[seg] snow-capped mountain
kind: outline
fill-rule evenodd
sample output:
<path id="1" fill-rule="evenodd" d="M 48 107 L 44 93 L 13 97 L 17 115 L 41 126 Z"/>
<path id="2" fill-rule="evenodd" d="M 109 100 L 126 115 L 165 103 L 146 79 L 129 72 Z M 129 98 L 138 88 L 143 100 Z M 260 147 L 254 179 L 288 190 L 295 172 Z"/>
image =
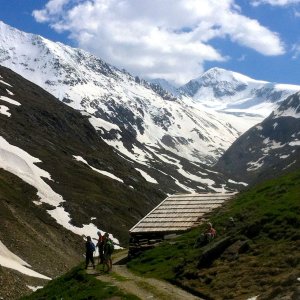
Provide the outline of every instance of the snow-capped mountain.
<path id="1" fill-rule="evenodd" d="M 180 96 L 180 92 L 178 88 L 177 88 L 169 82 L 167 80 L 160 78 L 156 78 L 158 79 L 154 79 L 148 80 L 150 83 L 155 84 L 159 86 L 163 89 L 171 94 L 176 97 Z"/>
<path id="2" fill-rule="evenodd" d="M 257 182 L 267 178 L 273 177 L 285 171 L 296 169 L 300 167 L 300 92 L 290 96 L 282 102 L 280 106 L 272 112 L 270 116 L 261 123 L 253 127 L 236 140 L 230 148 L 224 154 L 217 164 L 220 170 L 226 171 L 229 175 L 238 180 L 249 182 Z"/>
<path id="3" fill-rule="evenodd" d="M 270 83 L 270 82 L 255 80 L 242 74 L 218 68 L 212 68 L 203 74 L 198 78 L 190 81 L 179 89 L 182 93 L 190 96 L 197 102 L 209 108 L 231 114 L 243 116 L 247 115 L 250 116 L 266 117 L 285 99 L 290 95 L 296 92 L 300 91 L 300 86 L 294 85 Z"/>
<path id="4" fill-rule="evenodd" d="M 90 122 L 106 142 L 117 150 L 120 156 L 132 162 L 141 172 L 147 180 L 155 184 L 163 179 L 166 183 L 172 181 L 176 188 L 188 191 L 198 189 L 213 190 L 220 187 L 212 174 L 203 164 L 213 164 L 241 133 L 219 114 L 209 112 L 192 106 L 189 99 L 179 99 L 172 97 L 164 90 L 157 91 L 155 86 L 116 68 L 106 63 L 100 59 L 82 50 L 49 41 L 39 36 L 22 32 L 0 22 L 0 64 L 11 69 L 37 84 L 71 107 L 80 111 Z"/>

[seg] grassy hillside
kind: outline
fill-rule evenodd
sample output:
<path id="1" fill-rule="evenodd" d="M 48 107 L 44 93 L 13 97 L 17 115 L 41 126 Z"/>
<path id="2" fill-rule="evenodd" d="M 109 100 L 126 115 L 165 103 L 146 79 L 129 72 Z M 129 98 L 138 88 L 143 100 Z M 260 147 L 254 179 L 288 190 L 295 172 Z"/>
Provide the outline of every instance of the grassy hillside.
<path id="1" fill-rule="evenodd" d="M 152 276 L 168 280 L 182 286 L 207 299 L 244 299 L 255 296 L 260 295 L 260 299 L 281 299 L 285 296 L 289 299 L 300 299 L 300 197 L 300 171 L 292 173 L 263 183 L 238 195 L 223 207 L 208 216 L 219 234 L 209 245 L 195 248 L 195 241 L 204 229 L 204 225 L 185 234 L 174 241 L 166 242 L 157 248 L 146 252 L 127 264 L 130 268 L 146 276 Z M 229 220 L 230 216 L 234 218 L 234 225 Z"/>
<path id="2" fill-rule="evenodd" d="M 23 300 L 46 300 L 50 299 L 54 300 L 58 300 L 62 299 L 67 300 L 87 300 L 85 299 L 94 300 L 114 299 L 135 300 L 140 299 L 133 295 L 124 294 L 124 293 L 117 289 L 117 287 L 110 284 L 104 283 L 98 280 L 91 275 L 87 275 L 81 266 L 80 266 L 73 269 L 65 275 L 58 278 L 52 281 L 45 287 L 28 296 L 21 298 Z"/>

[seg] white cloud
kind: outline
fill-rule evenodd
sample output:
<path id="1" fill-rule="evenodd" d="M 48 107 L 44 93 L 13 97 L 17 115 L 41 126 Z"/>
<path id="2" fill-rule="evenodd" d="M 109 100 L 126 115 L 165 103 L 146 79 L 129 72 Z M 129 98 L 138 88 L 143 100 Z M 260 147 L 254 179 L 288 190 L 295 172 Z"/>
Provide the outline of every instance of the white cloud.
<path id="1" fill-rule="evenodd" d="M 252 0 L 251 3 L 254 6 L 258 6 L 264 4 L 268 4 L 274 6 L 285 6 L 289 5 L 296 4 L 300 3 L 300 0 Z"/>
<path id="2" fill-rule="evenodd" d="M 34 11 L 33 15 L 38 22 L 49 22 L 54 29 L 60 32 L 65 31 L 70 32 L 70 37 L 77 41 L 79 47 L 92 52 L 112 64 L 126 69 L 143 77 L 154 78 L 158 77 L 181 83 L 197 76 L 203 71 L 203 62 L 208 61 L 223 61 L 228 58 L 211 45 L 211 41 L 216 38 L 229 39 L 234 43 L 250 48 L 264 55 L 279 55 L 284 53 L 284 47 L 278 35 L 261 25 L 257 21 L 242 15 L 240 8 L 235 4 L 234 0 L 142 0 L 50 0 L 43 9 Z"/>
<path id="3" fill-rule="evenodd" d="M 298 58 L 300 55 L 300 44 L 294 44 L 291 49 L 291 50 L 293 54 L 292 59 L 298 59 Z"/>
<path id="4" fill-rule="evenodd" d="M 56 14 L 60 14 L 63 10 L 65 5 L 69 3 L 71 1 L 67 0 L 49 0 L 44 9 L 40 10 L 35 10 L 33 13 L 33 15 L 38 22 L 46 22 L 51 20 L 51 17 L 55 17 Z"/>

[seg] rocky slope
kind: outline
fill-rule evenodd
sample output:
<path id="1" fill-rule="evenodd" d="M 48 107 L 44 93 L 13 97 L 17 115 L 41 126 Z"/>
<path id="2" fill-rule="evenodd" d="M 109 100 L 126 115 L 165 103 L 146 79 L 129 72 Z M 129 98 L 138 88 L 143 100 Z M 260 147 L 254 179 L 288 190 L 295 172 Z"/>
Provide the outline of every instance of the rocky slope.
<path id="1" fill-rule="evenodd" d="M 250 129 L 234 142 L 221 158 L 217 164 L 219 169 L 227 172 L 231 176 L 237 180 L 249 182 L 257 182 L 266 178 L 274 177 L 283 172 L 295 169 L 299 169 L 300 165 L 300 94 L 298 93 L 288 97 L 268 118 L 261 123 Z"/>

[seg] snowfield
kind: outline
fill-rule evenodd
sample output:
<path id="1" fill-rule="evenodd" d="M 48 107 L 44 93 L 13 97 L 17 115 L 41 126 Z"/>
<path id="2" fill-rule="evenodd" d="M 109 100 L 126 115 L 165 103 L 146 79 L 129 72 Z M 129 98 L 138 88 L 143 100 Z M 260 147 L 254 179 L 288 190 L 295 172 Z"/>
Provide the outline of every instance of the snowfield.
<path id="1" fill-rule="evenodd" d="M 35 277 L 48 280 L 52 279 L 35 271 L 31 269 L 31 266 L 19 257 L 13 253 L 0 241 L 0 265 L 4 267 L 16 270 L 21 273 L 32 277 Z"/>

